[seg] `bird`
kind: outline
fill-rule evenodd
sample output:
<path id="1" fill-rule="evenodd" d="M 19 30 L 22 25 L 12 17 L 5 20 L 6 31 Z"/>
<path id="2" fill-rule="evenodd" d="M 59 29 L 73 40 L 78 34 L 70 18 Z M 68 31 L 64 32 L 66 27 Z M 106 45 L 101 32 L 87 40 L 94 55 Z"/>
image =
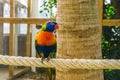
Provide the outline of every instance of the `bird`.
<path id="1" fill-rule="evenodd" d="M 56 35 L 55 37 L 54 31 L 56 31 L 59 27 L 57 23 L 58 22 L 53 21 L 50 21 L 46 22 L 46 23 L 42 25 L 41 30 L 36 34 L 35 41 L 35 47 L 37 54 L 41 57 L 41 61 L 42 63 L 45 58 L 47 59 L 48 62 L 50 59 L 51 54 L 52 56 L 56 54 L 57 46 Z"/>

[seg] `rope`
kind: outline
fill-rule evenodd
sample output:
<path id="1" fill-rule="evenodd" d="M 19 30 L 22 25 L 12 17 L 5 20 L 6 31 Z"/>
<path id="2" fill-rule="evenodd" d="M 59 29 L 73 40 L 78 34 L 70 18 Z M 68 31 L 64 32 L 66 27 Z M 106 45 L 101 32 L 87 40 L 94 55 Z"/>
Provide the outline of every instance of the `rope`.
<path id="1" fill-rule="evenodd" d="M 40 58 L 30 57 L 22 57 L 10 56 L 6 56 L 0 55 L 0 64 L 7 65 L 22 66 L 27 66 L 42 67 L 46 67 L 59 68 L 74 69 L 120 69 L 120 60 L 110 59 L 94 59 L 96 60 L 88 59 L 51 59 L 51 60 L 47 62 L 46 60 L 42 61 L 44 62 L 42 63 Z"/>

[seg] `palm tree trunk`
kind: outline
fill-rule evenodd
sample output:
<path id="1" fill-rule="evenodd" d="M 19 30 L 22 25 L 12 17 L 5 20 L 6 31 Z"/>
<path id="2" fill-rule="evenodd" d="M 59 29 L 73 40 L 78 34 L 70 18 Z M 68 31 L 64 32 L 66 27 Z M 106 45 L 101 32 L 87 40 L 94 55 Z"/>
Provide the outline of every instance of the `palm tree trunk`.
<path id="1" fill-rule="evenodd" d="M 96 59 L 101 58 L 101 39 L 99 27 L 100 27 L 98 17 L 97 4 L 97 0 L 58 0 L 57 3 L 58 12 L 57 13 L 57 21 L 60 27 L 60 28 L 58 31 L 57 40 L 58 38 L 58 45 L 57 58 L 67 58 L 71 59 L 75 58 L 82 59 L 80 58 L 89 59 Z M 58 69 L 57 67 L 56 72 L 56 80 L 103 80 L 103 75 L 102 70 L 90 70 L 72 69 Z"/>

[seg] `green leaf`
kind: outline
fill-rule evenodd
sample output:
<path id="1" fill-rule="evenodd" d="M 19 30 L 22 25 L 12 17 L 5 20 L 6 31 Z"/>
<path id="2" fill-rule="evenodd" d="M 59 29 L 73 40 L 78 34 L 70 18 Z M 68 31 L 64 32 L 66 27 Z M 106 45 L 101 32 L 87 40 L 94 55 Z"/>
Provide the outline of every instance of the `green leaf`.
<path id="1" fill-rule="evenodd" d="M 45 7 L 44 10 L 48 10 L 49 9 Z"/>
<path id="2" fill-rule="evenodd" d="M 56 7 L 57 0 L 50 0 L 48 1 L 43 1 L 45 2 L 41 5 L 43 6 L 39 6 L 43 9 L 42 10 L 40 10 L 40 14 L 41 13 L 44 11 L 46 11 L 51 14 L 53 12 L 51 12 L 53 7 Z M 53 17 L 52 14 L 51 17 Z M 56 16 L 57 15 L 53 16 L 56 17 Z"/>
<path id="3" fill-rule="evenodd" d="M 42 10 L 39 12 L 42 13 L 44 11 Z"/>

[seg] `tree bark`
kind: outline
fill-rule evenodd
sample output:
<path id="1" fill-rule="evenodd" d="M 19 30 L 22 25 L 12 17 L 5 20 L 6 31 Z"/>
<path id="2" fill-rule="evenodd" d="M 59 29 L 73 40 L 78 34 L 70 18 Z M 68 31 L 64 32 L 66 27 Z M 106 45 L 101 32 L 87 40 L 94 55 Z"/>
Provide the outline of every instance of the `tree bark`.
<path id="1" fill-rule="evenodd" d="M 82 59 L 96 59 L 101 58 L 101 41 L 100 30 L 100 25 L 98 15 L 97 4 L 97 0 L 58 0 L 57 3 L 58 12 L 57 13 L 57 21 L 60 27 L 60 28 L 58 31 L 57 37 L 58 41 L 57 58 L 64 58 L 75 59 L 73 58 Z M 56 72 L 56 80 L 103 80 L 103 74 L 102 70 L 90 70 L 72 69 L 58 69 L 57 67 Z"/>

